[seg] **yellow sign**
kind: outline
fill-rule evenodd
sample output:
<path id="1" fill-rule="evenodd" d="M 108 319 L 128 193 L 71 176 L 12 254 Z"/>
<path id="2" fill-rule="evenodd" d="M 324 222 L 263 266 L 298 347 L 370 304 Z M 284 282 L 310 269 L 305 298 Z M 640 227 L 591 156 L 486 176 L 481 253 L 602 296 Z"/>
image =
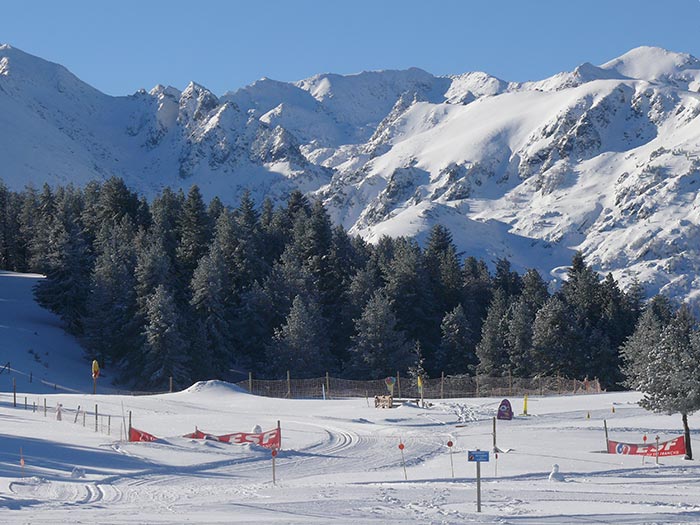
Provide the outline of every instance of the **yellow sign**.
<path id="1" fill-rule="evenodd" d="M 423 387 L 423 382 L 421 377 L 419 376 L 418 375 L 417 381 L 417 385 L 419 389 L 422 389 Z"/>
<path id="2" fill-rule="evenodd" d="M 92 372 L 93 378 L 97 378 L 99 375 L 100 370 L 99 365 L 97 360 L 93 360 L 92 365 Z"/>

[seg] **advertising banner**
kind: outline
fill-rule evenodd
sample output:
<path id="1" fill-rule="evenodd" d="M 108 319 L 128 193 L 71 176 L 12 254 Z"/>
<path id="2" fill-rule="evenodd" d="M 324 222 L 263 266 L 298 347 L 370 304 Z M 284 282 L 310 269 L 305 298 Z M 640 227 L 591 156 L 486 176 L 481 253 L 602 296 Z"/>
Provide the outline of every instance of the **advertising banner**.
<path id="1" fill-rule="evenodd" d="M 198 429 L 193 432 L 182 437 L 196 439 L 208 439 L 227 443 L 240 444 L 249 443 L 258 445 L 267 448 L 280 448 L 281 440 L 281 430 L 277 428 L 261 433 L 245 433 L 241 432 L 223 435 L 217 435 L 205 433 Z"/>
<path id="2" fill-rule="evenodd" d="M 608 453 L 612 454 L 653 456 L 657 456 L 657 448 L 656 444 L 638 444 L 626 443 L 608 440 Z M 686 449 L 684 436 L 680 436 L 670 440 L 658 443 L 658 455 L 661 457 L 667 456 L 682 455 L 686 455 Z"/>

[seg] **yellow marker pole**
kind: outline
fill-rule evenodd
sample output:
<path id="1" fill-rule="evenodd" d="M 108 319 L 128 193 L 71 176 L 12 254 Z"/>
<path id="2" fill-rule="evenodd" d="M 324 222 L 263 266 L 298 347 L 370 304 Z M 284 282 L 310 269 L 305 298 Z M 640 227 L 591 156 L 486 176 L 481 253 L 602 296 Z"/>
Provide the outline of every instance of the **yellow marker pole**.
<path id="1" fill-rule="evenodd" d="M 97 378 L 99 375 L 100 370 L 98 361 L 96 359 L 92 361 L 92 366 L 93 388 L 93 394 L 96 394 L 96 384 Z"/>
<path id="2" fill-rule="evenodd" d="M 524 402 L 523 415 L 527 416 L 528 414 L 527 410 L 528 396 L 526 393 L 524 397 Z"/>

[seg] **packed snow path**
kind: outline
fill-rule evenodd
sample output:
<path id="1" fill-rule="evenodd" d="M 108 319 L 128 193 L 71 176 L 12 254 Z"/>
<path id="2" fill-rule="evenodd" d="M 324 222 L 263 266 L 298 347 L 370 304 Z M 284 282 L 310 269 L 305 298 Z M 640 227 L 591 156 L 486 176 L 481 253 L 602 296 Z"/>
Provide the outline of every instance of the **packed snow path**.
<path id="1" fill-rule="evenodd" d="M 644 434 L 677 435 L 680 417 L 651 415 L 637 406 L 638 393 L 530 398 L 529 415 L 497 423 L 498 447 L 512 450 L 482 465 L 482 514 L 475 513 L 475 465 L 467 462 L 465 450 L 492 448 L 492 418 L 501 399 L 435 400 L 431 409 L 406 405 L 393 409 L 376 409 L 363 399 L 335 400 L 281 400 L 252 396 L 229 384 L 209 381 L 178 393 L 143 397 L 63 394 L 47 396 L 51 407 L 60 401 L 66 408 L 99 405 L 101 412 L 113 414 L 112 435 L 94 431 L 94 425 L 68 416 L 57 422 L 54 414 L 12 407 L 12 394 L 0 394 L 0 509 L 4 523 L 251 523 L 463 523 L 473 521 L 484 523 L 692 523 L 700 520 L 700 468 L 678 457 L 662 458 L 659 467 L 648 457 L 605 455 L 602 419 L 607 419 L 612 438 L 640 443 Z M 258 447 L 182 438 L 195 427 L 214 433 L 273 428 L 280 420 L 284 446 L 276 461 L 277 484 L 273 485 L 270 451 Z M 154 443 L 119 442 L 123 413 L 132 412 L 134 426 L 162 438 Z M 548 479 L 553 463 L 558 463 L 566 481 L 552 484 Z M 448 440 L 454 441 L 453 454 L 455 478 L 451 476 Z M 399 442 L 403 442 L 408 480 L 404 478 Z M 85 478 L 70 476 L 76 466 L 85 471 Z M 517 414 L 523 400 L 512 399 Z M 25 460 L 24 472 L 20 464 L 20 446 Z M 695 429 L 699 422 L 696 416 L 690 421 Z"/>

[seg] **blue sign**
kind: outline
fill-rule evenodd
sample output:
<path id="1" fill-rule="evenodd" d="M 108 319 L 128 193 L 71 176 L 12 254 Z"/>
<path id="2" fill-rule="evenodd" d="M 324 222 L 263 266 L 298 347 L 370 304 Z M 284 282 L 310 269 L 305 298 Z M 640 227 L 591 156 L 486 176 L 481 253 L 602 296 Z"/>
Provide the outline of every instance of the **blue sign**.
<path id="1" fill-rule="evenodd" d="M 489 451 L 483 451 L 477 450 L 475 451 L 468 451 L 467 456 L 468 454 L 468 462 L 489 462 Z"/>

